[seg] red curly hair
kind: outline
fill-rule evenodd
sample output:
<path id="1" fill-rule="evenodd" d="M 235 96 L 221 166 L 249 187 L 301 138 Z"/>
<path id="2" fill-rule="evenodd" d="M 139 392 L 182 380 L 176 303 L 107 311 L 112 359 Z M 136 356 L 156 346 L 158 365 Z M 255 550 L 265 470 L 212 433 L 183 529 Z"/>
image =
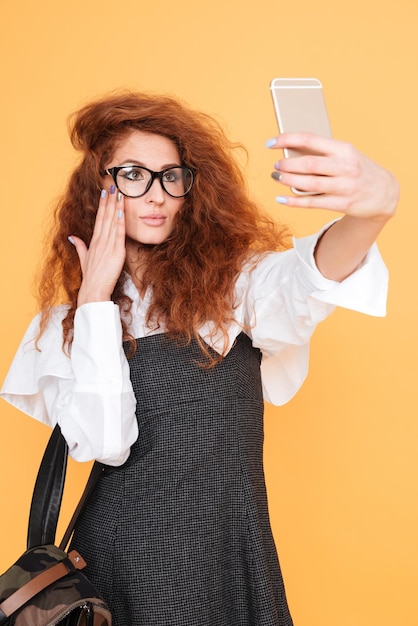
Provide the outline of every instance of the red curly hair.
<path id="1" fill-rule="evenodd" d="M 175 227 L 168 240 L 158 245 L 148 247 L 143 284 L 152 288 L 152 302 L 147 319 L 148 325 L 163 325 L 168 334 L 190 341 L 194 336 L 212 365 L 218 360 L 199 337 L 198 329 L 209 320 L 226 335 L 226 330 L 234 315 L 234 285 L 244 263 L 266 252 L 290 247 L 288 229 L 263 214 L 250 198 L 242 171 L 233 155 L 233 149 L 239 147 L 228 140 L 218 122 L 206 114 L 192 110 L 178 100 L 168 96 L 128 92 L 110 95 L 87 104 L 70 118 L 70 135 L 73 146 L 82 153 L 82 159 L 71 175 L 66 191 L 56 206 L 49 246 L 38 280 L 39 303 L 42 312 L 39 338 L 47 326 L 53 306 L 64 301 L 70 306 L 63 323 L 63 349 L 68 350 L 72 341 L 73 323 L 82 276 L 76 251 L 67 239 L 70 234 L 80 237 L 88 246 L 92 236 L 103 181 L 101 173 L 109 162 L 118 143 L 131 132 L 137 130 L 161 135 L 173 141 L 179 152 L 181 162 L 195 170 L 195 182 L 178 215 Z M 128 334 L 131 300 L 124 293 L 125 274 L 121 273 L 111 299 L 120 306 L 124 339 L 129 340 L 134 350 L 136 341 Z"/>

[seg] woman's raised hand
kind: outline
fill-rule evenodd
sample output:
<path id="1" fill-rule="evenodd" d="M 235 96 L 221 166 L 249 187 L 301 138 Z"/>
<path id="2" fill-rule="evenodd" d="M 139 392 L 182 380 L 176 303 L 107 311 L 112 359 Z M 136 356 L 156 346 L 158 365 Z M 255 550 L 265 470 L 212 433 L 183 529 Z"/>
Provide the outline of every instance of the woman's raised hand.
<path id="1" fill-rule="evenodd" d="M 328 228 L 317 243 L 314 254 L 318 269 L 325 277 L 338 281 L 344 280 L 348 276 L 358 267 L 386 223 L 395 213 L 399 197 L 399 186 L 395 177 L 385 169 L 361 153 L 349 144 L 308 133 L 287 133 L 267 142 L 267 147 L 283 149 L 295 149 L 302 152 L 301 156 L 280 159 L 275 165 L 275 172 L 271 175 L 281 183 L 290 187 L 312 193 L 313 195 L 277 196 L 277 201 L 288 206 L 310 209 L 320 208 L 343 213 L 343 218 Z"/>
<path id="2" fill-rule="evenodd" d="M 302 152 L 303 156 L 280 159 L 275 165 L 275 172 L 271 175 L 283 185 L 320 195 L 278 196 L 277 202 L 293 207 L 326 209 L 361 218 L 389 218 L 394 215 L 399 196 L 399 187 L 396 179 L 392 174 L 347 143 L 309 133 L 285 133 L 267 143 L 268 147 L 282 149 L 295 149 Z"/>
<path id="3" fill-rule="evenodd" d="M 89 247 L 79 238 L 72 235 L 69 239 L 75 246 L 80 262 L 83 277 L 78 296 L 78 306 L 90 302 L 105 301 L 110 299 L 117 281 L 122 271 L 126 257 L 125 238 L 125 223 L 123 201 L 123 196 L 112 186 L 109 192 L 103 189 L 101 193 L 94 230 Z"/>

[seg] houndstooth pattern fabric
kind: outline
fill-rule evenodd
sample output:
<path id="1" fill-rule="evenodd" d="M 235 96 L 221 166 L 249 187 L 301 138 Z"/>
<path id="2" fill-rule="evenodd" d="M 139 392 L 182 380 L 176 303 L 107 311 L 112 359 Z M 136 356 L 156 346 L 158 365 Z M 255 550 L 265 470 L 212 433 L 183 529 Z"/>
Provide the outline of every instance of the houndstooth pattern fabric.
<path id="1" fill-rule="evenodd" d="M 87 560 L 86 574 L 111 606 L 114 626 L 292 626 L 281 573 L 269 522 L 262 461 L 263 433 L 263 406 L 260 375 L 260 355 L 243 332 L 225 359 L 212 369 L 199 368 L 203 356 L 195 342 L 185 347 L 161 334 L 137 340 L 137 352 L 130 362 L 132 383 L 136 394 L 140 435 L 127 462 L 119 468 L 109 468 L 98 484 L 78 525 L 72 544 Z"/>

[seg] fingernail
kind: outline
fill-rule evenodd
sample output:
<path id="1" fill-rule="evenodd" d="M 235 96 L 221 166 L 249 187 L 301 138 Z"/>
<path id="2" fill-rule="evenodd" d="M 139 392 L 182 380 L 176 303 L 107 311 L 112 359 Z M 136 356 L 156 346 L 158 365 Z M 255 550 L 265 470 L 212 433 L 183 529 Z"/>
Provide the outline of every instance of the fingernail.
<path id="1" fill-rule="evenodd" d="M 266 148 L 271 148 L 275 146 L 276 142 L 276 138 L 272 138 L 268 140 L 265 145 L 266 145 Z"/>
<path id="2" fill-rule="evenodd" d="M 272 172 L 271 175 L 272 178 L 278 181 L 280 181 L 282 176 L 280 173 L 275 171 L 276 172 Z"/>
<path id="3" fill-rule="evenodd" d="M 278 170 L 280 169 L 280 162 L 281 161 L 277 162 L 274 164 L 274 168 Z"/>
<path id="4" fill-rule="evenodd" d="M 110 194 L 114 195 L 113 194 L 115 193 L 116 189 L 117 188 L 113 185 L 111 185 L 110 190 Z"/>
<path id="5" fill-rule="evenodd" d="M 105 198 L 107 194 L 106 190 L 104 189 L 102 189 L 101 192 L 101 198 Z"/>
<path id="6" fill-rule="evenodd" d="M 120 219 L 121 219 L 123 215 L 123 211 L 121 210 L 119 210 L 117 215 L 119 220 Z"/>
<path id="7" fill-rule="evenodd" d="M 72 245 L 76 245 L 75 244 L 74 240 L 72 236 L 68 236 L 68 240 Z"/>
<path id="8" fill-rule="evenodd" d="M 117 201 L 120 202 L 122 198 L 122 193 L 119 191 L 117 195 Z"/>
<path id="9" fill-rule="evenodd" d="M 277 196 L 275 201 L 281 204 L 287 204 L 288 200 L 289 199 L 285 196 Z"/>

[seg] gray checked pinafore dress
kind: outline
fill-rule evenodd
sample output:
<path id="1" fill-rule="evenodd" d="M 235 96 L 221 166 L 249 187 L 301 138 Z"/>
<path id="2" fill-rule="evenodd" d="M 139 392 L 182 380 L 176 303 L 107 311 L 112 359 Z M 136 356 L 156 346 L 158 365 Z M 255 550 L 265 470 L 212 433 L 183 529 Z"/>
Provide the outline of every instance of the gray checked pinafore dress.
<path id="1" fill-rule="evenodd" d="M 213 369 L 201 368 L 202 354 L 196 343 L 183 346 L 161 334 L 138 339 L 136 353 L 130 361 L 131 377 L 137 400 L 139 436 L 126 463 L 119 468 L 107 468 L 95 489 L 74 535 L 72 546 L 78 549 L 88 563 L 86 573 L 108 602 L 113 616 L 113 626 L 292 626 L 282 578 L 269 522 L 262 459 L 263 437 L 263 404 L 260 375 L 260 353 L 242 332 L 227 356 Z"/>

